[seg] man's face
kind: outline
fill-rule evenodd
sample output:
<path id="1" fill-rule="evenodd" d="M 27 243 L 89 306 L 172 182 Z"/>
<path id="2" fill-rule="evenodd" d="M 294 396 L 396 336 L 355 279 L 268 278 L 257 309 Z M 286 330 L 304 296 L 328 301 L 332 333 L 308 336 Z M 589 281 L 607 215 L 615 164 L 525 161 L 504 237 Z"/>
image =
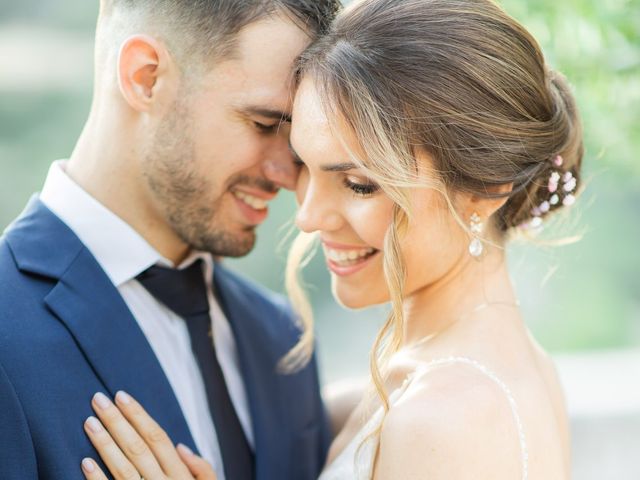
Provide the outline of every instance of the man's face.
<path id="1" fill-rule="evenodd" d="M 290 21 L 277 15 L 256 22 L 244 28 L 238 36 L 237 54 L 233 58 L 222 60 L 199 79 L 184 81 L 176 101 L 158 126 L 146 151 L 142 169 L 151 197 L 152 205 L 181 239 L 191 247 L 218 255 L 235 257 L 247 254 L 254 247 L 256 227 L 268 216 L 267 202 L 275 197 L 280 187 L 294 188 L 297 174 L 288 146 L 289 124 L 280 120 L 290 118 L 293 62 L 309 43 L 309 37 Z"/>

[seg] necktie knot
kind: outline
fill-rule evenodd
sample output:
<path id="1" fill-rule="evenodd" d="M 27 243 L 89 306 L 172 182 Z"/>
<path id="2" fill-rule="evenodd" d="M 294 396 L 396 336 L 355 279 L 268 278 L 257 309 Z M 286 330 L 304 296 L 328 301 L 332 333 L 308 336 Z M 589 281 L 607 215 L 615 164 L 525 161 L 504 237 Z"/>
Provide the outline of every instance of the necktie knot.
<path id="1" fill-rule="evenodd" d="M 135 278 L 159 301 L 179 316 L 185 319 L 198 315 L 208 314 L 209 307 L 206 282 L 204 276 L 202 260 L 198 260 L 190 266 L 182 270 L 154 265 Z"/>

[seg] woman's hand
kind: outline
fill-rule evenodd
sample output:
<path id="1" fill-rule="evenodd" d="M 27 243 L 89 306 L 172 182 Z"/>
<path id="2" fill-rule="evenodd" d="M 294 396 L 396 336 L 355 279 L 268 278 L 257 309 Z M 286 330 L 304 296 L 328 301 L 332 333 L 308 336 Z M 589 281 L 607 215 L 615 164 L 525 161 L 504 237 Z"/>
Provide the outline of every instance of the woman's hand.
<path id="1" fill-rule="evenodd" d="M 85 431 L 111 473 L 116 480 L 205 480 L 215 480 L 216 476 L 211 467 L 206 461 L 192 453 L 185 445 L 179 445 L 176 449 L 165 431 L 150 417 L 138 402 L 124 392 L 117 392 L 116 403 L 111 402 L 104 394 L 99 393 L 94 396 L 91 405 L 99 418 L 91 417 L 84 423 Z M 82 461 L 82 470 L 87 480 L 107 480 L 106 475 L 93 460 L 87 458 Z"/>

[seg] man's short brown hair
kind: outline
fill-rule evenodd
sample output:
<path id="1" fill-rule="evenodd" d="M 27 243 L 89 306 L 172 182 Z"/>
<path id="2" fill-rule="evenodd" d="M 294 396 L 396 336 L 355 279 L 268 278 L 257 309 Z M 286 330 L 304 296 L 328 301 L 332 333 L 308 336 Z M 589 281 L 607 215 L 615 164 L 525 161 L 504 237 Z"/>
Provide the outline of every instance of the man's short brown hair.
<path id="1" fill-rule="evenodd" d="M 199 55 L 201 60 L 220 58 L 233 55 L 237 33 L 246 26 L 272 14 L 284 14 L 306 31 L 312 40 L 326 32 L 341 6 L 340 0 L 101 0 L 101 17 L 108 17 L 117 12 L 121 21 L 135 23 L 150 29 L 147 33 L 156 35 L 166 42 L 179 61 L 181 56 L 192 60 Z"/>

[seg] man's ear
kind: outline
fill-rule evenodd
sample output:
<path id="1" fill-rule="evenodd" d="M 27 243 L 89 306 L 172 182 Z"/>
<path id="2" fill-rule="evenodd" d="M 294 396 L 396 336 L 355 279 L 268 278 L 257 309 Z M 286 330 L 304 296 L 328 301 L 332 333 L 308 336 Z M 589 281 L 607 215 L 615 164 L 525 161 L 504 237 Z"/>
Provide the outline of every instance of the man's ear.
<path id="1" fill-rule="evenodd" d="M 162 88 L 162 83 L 169 74 L 171 69 L 170 57 L 164 45 L 148 35 L 135 35 L 128 38 L 121 46 L 118 58 L 118 83 L 121 93 L 128 104 L 135 110 L 139 112 L 146 112 L 151 108 Z"/>

